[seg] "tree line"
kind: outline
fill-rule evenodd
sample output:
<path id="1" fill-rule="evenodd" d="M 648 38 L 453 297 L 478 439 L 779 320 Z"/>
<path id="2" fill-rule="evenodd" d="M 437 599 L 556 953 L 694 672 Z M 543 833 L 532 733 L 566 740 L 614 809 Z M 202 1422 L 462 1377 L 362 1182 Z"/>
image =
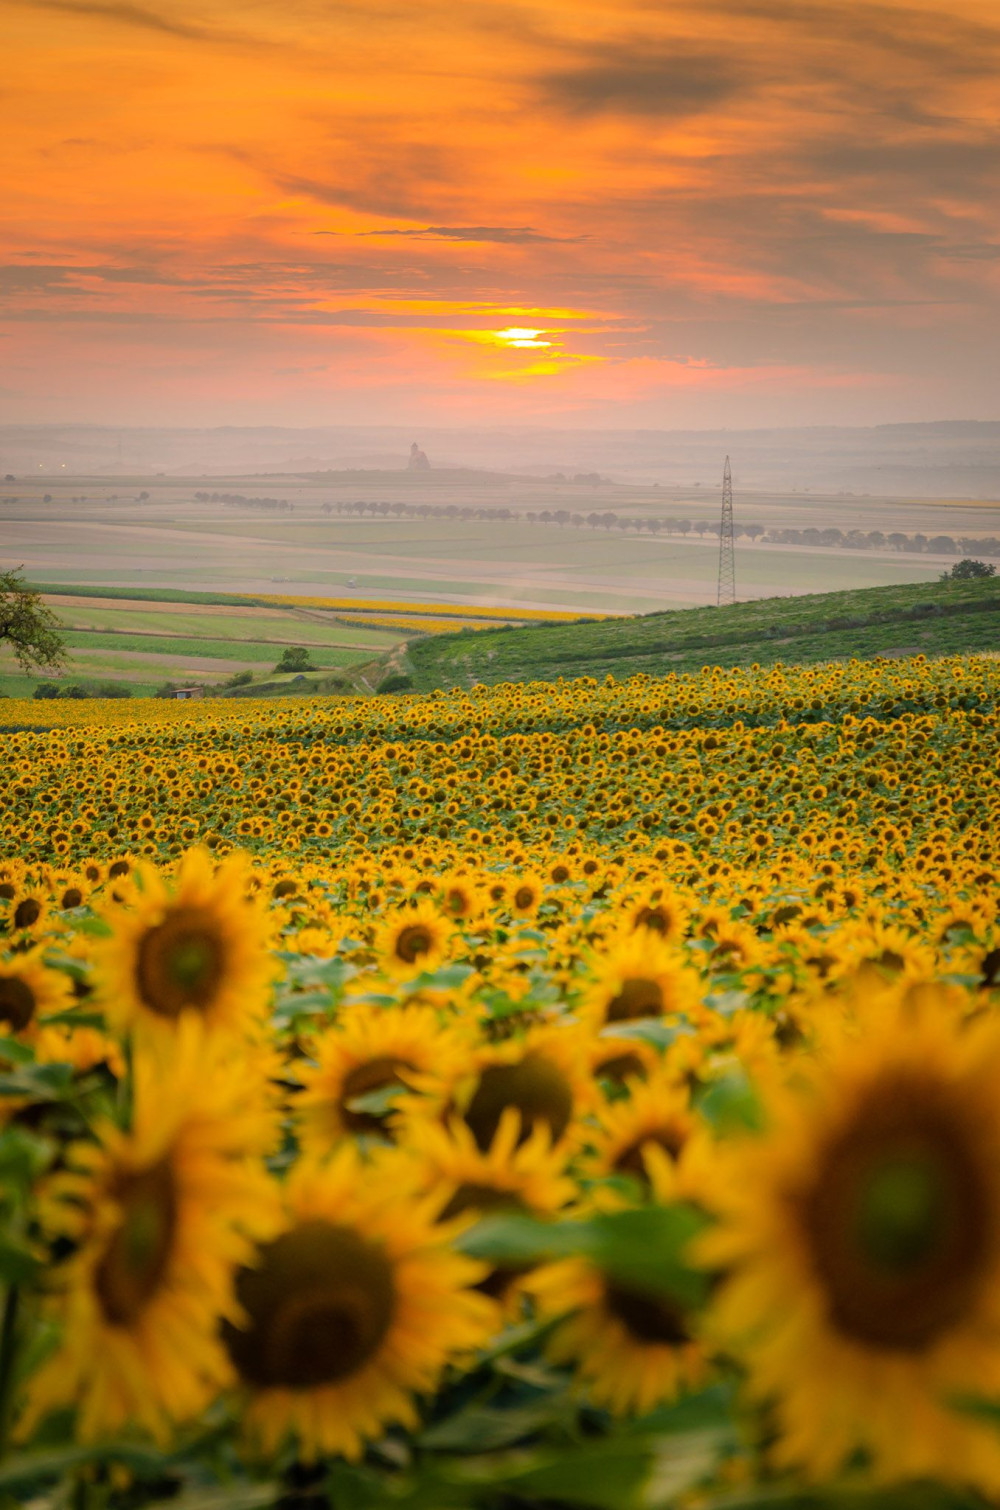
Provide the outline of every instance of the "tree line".
<path id="1" fill-rule="evenodd" d="M 470 521 L 516 521 L 565 527 L 599 529 L 652 535 L 709 536 L 718 539 L 719 527 L 717 521 L 655 516 L 641 517 L 624 516 L 611 511 L 595 511 L 585 514 L 564 509 L 520 512 L 506 507 L 473 508 L 468 506 L 360 500 L 323 503 L 323 514 Z M 1000 557 L 1000 538 L 914 534 L 899 532 L 845 530 L 835 527 L 777 528 L 735 521 L 734 536 L 756 542 L 828 549 L 891 550 L 915 554 L 975 554 Z"/>

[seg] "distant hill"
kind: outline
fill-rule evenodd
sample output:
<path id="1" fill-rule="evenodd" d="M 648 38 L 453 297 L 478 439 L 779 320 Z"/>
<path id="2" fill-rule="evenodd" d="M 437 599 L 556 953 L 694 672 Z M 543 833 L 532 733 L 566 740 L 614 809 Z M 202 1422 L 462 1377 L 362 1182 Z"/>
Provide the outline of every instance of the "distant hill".
<path id="1" fill-rule="evenodd" d="M 840 658 L 926 654 L 932 656 L 1000 649 L 1000 579 L 996 578 L 967 582 L 939 582 L 757 600 L 724 608 L 700 607 L 621 618 L 437 635 L 410 643 L 406 657 L 415 691 L 509 681 L 539 681 L 611 674 L 620 679 L 639 672 L 655 676 L 697 670 L 706 665 L 737 666 L 814 662 Z"/>
<path id="2" fill-rule="evenodd" d="M 1000 499 L 1000 421 L 951 421 L 878 425 L 726 430 L 555 428 L 517 425 L 420 428 L 420 442 L 437 472 L 455 468 L 532 477 L 597 472 L 619 482 L 714 487 L 721 483 L 723 456 L 731 454 L 736 489 L 848 491 L 883 496 Z M 410 428 L 382 426 L 155 428 L 25 424 L 0 426 L 0 474 L 42 476 L 62 473 L 114 477 L 166 474 L 175 477 L 369 470 L 404 473 L 413 435 Z"/>

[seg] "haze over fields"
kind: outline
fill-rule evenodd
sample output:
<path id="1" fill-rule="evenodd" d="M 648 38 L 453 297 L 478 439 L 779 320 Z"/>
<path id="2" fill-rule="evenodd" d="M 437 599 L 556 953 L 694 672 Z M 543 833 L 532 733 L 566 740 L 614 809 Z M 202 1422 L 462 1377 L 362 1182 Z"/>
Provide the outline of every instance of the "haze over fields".
<path id="1" fill-rule="evenodd" d="M 743 444 L 743 437 L 711 436 L 678 442 L 678 453 L 705 472 L 705 482 L 671 482 L 668 463 L 655 483 L 611 477 L 599 471 L 493 471 L 445 464 L 420 472 L 406 469 L 407 452 L 386 435 L 347 437 L 356 446 L 354 467 L 325 465 L 344 441 L 328 432 L 209 433 L 191 436 L 100 432 L 64 441 L 71 461 L 88 442 L 95 460 L 112 454 L 114 470 L 77 476 L 67 471 L 54 444 L 34 473 L 2 485 L 0 510 L 3 553 L 40 582 L 288 594 L 616 613 L 715 602 L 722 444 Z M 987 541 L 1000 535 L 1000 503 L 954 496 L 918 497 L 840 489 L 749 486 L 736 451 L 737 586 L 740 599 L 932 580 L 953 561 L 961 540 Z M 185 475 L 199 451 L 222 461 L 245 445 L 274 458 L 310 442 L 326 450 L 311 471 Z M 626 436 L 596 436 L 578 446 L 575 437 L 555 437 L 553 454 L 643 460 L 668 452 L 670 436 L 638 437 L 634 451 Z M 540 435 L 470 436 L 439 436 L 454 458 L 469 453 L 524 455 L 542 444 Z M 772 437 L 747 437 L 748 468 L 823 471 L 801 443 L 791 458 Z M 129 455 L 157 455 L 173 472 L 139 473 L 126 470 Z M 816 533 L 832 530 L 839 540 L 820 548 Z M 812 532 L 795 541 L 780 538 L 788 530 Z M 825 436 L 827 463 L 835 451 Z"/>

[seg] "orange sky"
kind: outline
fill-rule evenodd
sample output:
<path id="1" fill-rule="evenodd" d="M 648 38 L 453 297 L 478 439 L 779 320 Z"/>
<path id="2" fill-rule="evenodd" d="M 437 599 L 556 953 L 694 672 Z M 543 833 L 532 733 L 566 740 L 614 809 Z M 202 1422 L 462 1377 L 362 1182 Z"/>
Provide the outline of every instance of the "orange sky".
<path id="1" fill-rule="evenodd" d="M 955 0 L 946 8 L 861 0 L 534 0 L 137 0 L 0 0 L 6 24 L 0 419 L 118 423 L 479 423 L 492 419 L 611 425 L 774 424 L 997 416 L 1000 267 L 1000 7 L 995 0 Z"/>

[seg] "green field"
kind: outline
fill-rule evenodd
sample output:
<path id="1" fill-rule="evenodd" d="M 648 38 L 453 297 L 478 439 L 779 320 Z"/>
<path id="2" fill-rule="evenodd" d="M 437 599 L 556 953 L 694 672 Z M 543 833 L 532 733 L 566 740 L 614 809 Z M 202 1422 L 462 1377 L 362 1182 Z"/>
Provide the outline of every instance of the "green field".
<path id="1" fill-rule="evenodd" d="M 706 665 L 730 666 L 775 663 L 809 663 L 838 658 L 925 654 L 929 656 L 1000 650 L 1000 578 L 966 582 L 941 582 L 764 600 L 721 608 L 701 608 L 565 625 L 545 625 L 429 637 L 408 646 L 407 663 L 415 690 L 589 676 L 661 675 L 697 670 Z"/>
<path id="2" fill-rule="evenodd" d="M 150 598 L 109 600 L 63 588 L 63 593 L 46 593 L 46 601 L 59 620 L 68 654 L 66 666 L 57 679 L 62 685 L 115 681 L 138 695 L 147 695 L 166 682 L 215 686 L 240 672 L 251 671 L 255 683 L 268 679 L 286 647 L 302 646 L 320 675 L 343 671 L 353 689 L 363 693 L 372 690 L 362 668 L 371 663 L 380 665 L 404 639 L 401 631 L 343 622 L 328 612 L 260 605 L 253 613 L 217 594 L 215 604 L 193 604 Z M 0 692 L 10 696 L 31 696 L 40 678 L 21 674 L 8 647 L 0 647 Z"/>

